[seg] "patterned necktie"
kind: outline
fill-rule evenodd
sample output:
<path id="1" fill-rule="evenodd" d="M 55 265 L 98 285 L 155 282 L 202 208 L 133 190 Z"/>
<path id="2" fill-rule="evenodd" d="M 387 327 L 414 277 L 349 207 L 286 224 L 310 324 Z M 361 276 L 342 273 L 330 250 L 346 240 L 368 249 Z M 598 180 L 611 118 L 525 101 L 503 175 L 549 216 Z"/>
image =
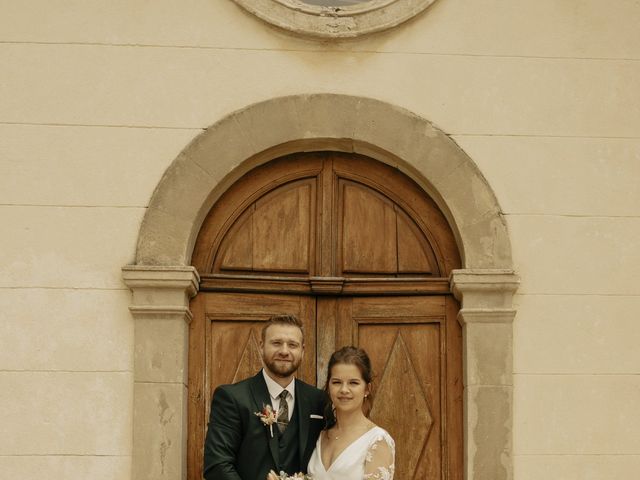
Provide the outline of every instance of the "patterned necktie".
<path id="1" fill-rule="evenodd" d="M 288 425 L 289 421 L 289 412 L 287 400 L 288 390 L 283 390 L 279 396 L 280 400 L 277 419 L 277 425 L 280 433 L 283 433 Z"/>

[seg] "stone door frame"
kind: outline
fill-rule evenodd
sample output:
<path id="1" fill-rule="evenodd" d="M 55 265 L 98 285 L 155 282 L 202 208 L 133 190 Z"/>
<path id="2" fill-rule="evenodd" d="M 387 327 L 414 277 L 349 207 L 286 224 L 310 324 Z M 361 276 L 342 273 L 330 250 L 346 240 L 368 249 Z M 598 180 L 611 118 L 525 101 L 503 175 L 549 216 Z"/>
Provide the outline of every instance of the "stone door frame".
<path id="1" fill-rule="evenodd" d="M 199 274 L 190 264 L 192 249 L 205 216 L 222 193 L 250 169 L 283 155 L 303 151 L 327 150 L 359 153 L 396 167 L 415 181 L 440 207 L 453 229 L 462 258 L 463 269 L 453 271 L 450 280 L 452 290 L 462 305 L 458 317 L 463 327 L 465 480 L 510 480 L 512 476 L 512 324 L 515 312 L 511 301 L 519 280 L 513 269 L 510 243 L 504 219 L 494 194 L 475 164 L 449 137 L 426 120 L 402 108 L 369 98 L 330 94 L 312 94 L 276 98 L 250 106 L 225 117 L 193 140 L 168 168 L 154 192 L 139 233 L 135 264 L 123 267 L 123 279 L 133 293 L 130 309 L 135 321 L 133 449 L 133 480 L 186 479 L 187 452 L 187 374 L 189 299 L 198 292 Z"/>

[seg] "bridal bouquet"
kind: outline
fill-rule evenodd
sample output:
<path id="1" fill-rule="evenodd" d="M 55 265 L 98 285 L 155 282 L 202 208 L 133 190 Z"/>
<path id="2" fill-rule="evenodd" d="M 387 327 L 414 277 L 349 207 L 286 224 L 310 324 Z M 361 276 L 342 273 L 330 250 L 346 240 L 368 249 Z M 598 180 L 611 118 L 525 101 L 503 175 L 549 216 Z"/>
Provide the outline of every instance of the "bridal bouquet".
<path id="1" fill-rule="evenodd" d="M 267 480 L 313 480 L 313 476 L 309 474 L 297 473 L 290 476 L 285 473 L 286 472 L 281 471 L 278 476 L 273 470 L 268 473 Z"/>

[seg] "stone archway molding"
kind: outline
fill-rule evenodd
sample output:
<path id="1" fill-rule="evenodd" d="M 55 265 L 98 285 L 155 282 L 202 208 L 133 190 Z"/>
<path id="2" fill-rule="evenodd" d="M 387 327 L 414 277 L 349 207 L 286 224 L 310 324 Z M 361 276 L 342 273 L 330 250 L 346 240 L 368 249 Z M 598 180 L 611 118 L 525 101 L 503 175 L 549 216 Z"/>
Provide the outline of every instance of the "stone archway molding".
<path id="1" fill-rule="evenodd" d="M 301 151 L 329 150 L 359 153 L 396 167 L 418 183 L 438 204 L 454 230 L 465 268 L 453 272 L 450 279 L 452 291 L 461 302 L 459 319 L 463 327 L 465 418 L 465 480 L 508 480 L 512 479 L 512 323 L 515 313 L 511 302 L 519 280 L 513 272 L 510 243 L 504 219 L 494 194 L 475 164 L 449 137 L 426 120 L 402 108 L 373 99 L 335 94 L 311 94 L 276 98 L 244 108 L 225 117 L 200 134 L 171 164 L 154 192 L 140 230 L 135 264 L 123 267 L 123 279 L 133 292 L 131 310 L 135 323 L 133 480 L 161 479 L 174 480 L 186 478 L 186 449 L 188 397 L 187 374 L 189 299 L 197 293 L 199 277 L 189 260 L 203 219 L 220 195 L 250 169 L 280 156 Z"/>

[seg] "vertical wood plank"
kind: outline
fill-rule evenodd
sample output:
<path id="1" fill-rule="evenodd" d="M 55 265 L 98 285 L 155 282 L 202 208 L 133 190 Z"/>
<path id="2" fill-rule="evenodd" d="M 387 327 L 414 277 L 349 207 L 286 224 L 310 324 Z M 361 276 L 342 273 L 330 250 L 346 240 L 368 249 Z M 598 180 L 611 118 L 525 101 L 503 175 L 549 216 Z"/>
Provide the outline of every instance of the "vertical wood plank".
<path id="1" fill-rule="evenodd" d="M 187 463 L 187 475 L 189 479 L 196 478 L 202 478 L 203 452 L 204 439 L 207 422 L 207 414 L 208 410 L 205 404 L 207 396 L 205 392 L 205 376 L 206 366 L 205 358 L 206 352 L 204 339 L 205 333 L 204 301 L 201 295 L 193 298 L 190 303 L 190 309 L 193 315 L 193 319 L 189 327 L 188 385 L 188 410 Z"/>
<path id="2" fill-rule="evenodd" d="M 396 207 L 397 214 L 398 260 L 398 273 L 418 273 L 428 275 L 439 275 L 439 271 L 435 257 L 431 248 L 413 221 L 403 212 Z"/>
<path id="3" fill-rule="evenodd" d="M 258 201 L 253 216 L 253 265 L 255 271 L 286 271 L 312 273 L 310 254 L 312 240 L 315 230 L 315 217 L 314 213 L 315 187 L 311 182 L 305 181 L 294 186 L 287 185 L 273 192 Z"/>
<path id="4" fill-rule="evenodd" d="M 342 271 L 348 273 L 382 273 L 393 274 L 397 273 L 397 249 L 396 215 L 393 205 L 375 193 L 367 187 L 350 182 L 343 182 L 341 186 L 340 197 L 342 212 L 342 236 L 339 240 L 342 253 Z"/>
<path id="5" fill-rule="evenodd" d="M 446 443 L 449 475 L 447 480 L 464 480 L 464 442 L 463 433 L 464 429 L 463 420 L 463 377 L 462 327 L 456 318 L 460 307 L 458 301 L 451 295 L 447 295 L 446 300 L 446 322 L 445 326 L 447 340 L 446 349 L 446 404 L 447 408 Z"/>
<path id="6" fill-rule="evenodd" d="M 318 271 L 320 276 L 335 276 L 335 240 L 336 236 L 335 227 L 334 205 L 335 199 L 335 186 L 333 168 L 333 159 L 329 156 L 323 160 L 323 168 L 319 178 L 320 187 L 319 204 L 318 210 L 320 215 L 318 222 L 320 226 L 320 234 L 318 235 L 319 245 L 317 250 L 319 259 L 318 260 L 319 266 Z"/>
<path id="7" fill-rule="evenodd" d="M 305 296 L 299 296 L 300 310 L 299 316 L 304 326 L 305 348 L 304 359 L 297 376 L 304 381 L 312 385 L 316 385 L 317 381 L 317 347 L 318 343 L 317 336 L 317 309 L 315 297 Z"/>
<path id="8" fill-rule="evenodd" d="M 358 345 L 355 341 L 354 322 L 352 312 L 353 297 L 347 297 L 345 298 L 340 298 L 337 309 L 336 341 L 335 348 L 338 349 L 344 346 L 353 345 Z"/>
<path id="9" fill-rule="evenodd" d="M 338 301 L 336 297 L 319 297 L 317 300 L 317 387 L 324 388 L 326 381 L 328 360 L 336 349 L 336 335 L 337 313 Z"/>
<path id="10" fill-rule="evenodd" d="M 253 270 L 253 259 L 254 255 L 253 250 L 254 239 L 253 234 L 253 215 L 256 205 L 252 205 L 238 220 L 229 232 L 221 245 L 221 257 L 220 268 L 223 270 L 242 270 L 249 271 Z"/>

